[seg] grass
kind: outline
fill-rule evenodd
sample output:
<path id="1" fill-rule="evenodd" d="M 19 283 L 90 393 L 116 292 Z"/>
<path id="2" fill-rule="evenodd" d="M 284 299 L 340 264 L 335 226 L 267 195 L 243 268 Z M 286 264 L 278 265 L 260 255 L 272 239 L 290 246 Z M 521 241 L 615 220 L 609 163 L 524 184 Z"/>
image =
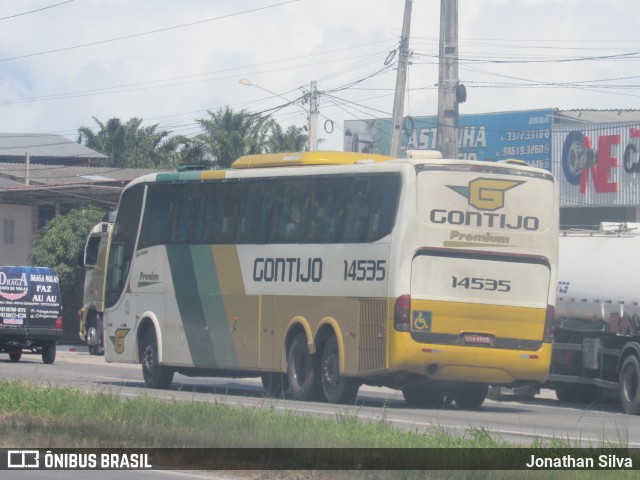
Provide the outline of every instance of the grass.
<path id="1" fill-rule="evenodd" d="M 115 394 L 88 394 L 68 388 L 48 388 L 25 382 L 0 382 L 0 446 L 95 447 L 127 447 L 150 448 L 175 447 L 182 448 L 205 447 L 281 447 L 332 448 L 355 447 L 379 448 L 508 447 L 508 443 L 492 438 L 489 433 L 481 429 L 470 429 L 467 435 L 455 437 L 436 427 L 423 434 L 401 431 L 393 428 L 386 422 L 362 421 L 357 416 L 343 413 L 337 415 L 334 421 L 296 414 L 292 412 L 278 412 L 271 408 L 241 408 L 218 403 L 163 401 L 144 396 L 125 400 Z"/>
<path id="2" fill-rule="evenodd" d="M 126 400 L 116 394 L 88 394 L 69 388 L 49 388 L 26 382 L 0 382 L 0 448 L 162 448 L 305 447 L 309 449 L 358 447 L 386 449 L 499 448 L 502 455 L 509 455 L 508 448 L 513 446 L 482 428 L 471 428 L 463 435 L 452 435 L 437 426 L 420 433 L 397 430 L 385 421 L 363 421 L 354 415 L 338 414 L 334 421 L 278 411 L 267 406 L 260 408 L 234 407 L 218 403 L 165 401 L 144 396 Z M 267 472 L 251 472 L 251 478 L 268 480 L 274 478 L 348 478 L 356 480 L 372 478 L 452 478 L 451 471 L 421 472 L 404 471 L 388 472 L 303 472 Z M 607 480 L 611 472 L 497 471 L 457 471 L 455 478 L 484 478 L 491 472 L 491 478 L 590 478 Z M 572 449 L 571 442 L 557 438 L 550 441 L 535 440 L 529 448 Z M 631 471 L 616 471 L 616 478 L 636 478 Z M 620 445 L 602 444 L 596 448 L 626 448 L 622 439 Z"/>

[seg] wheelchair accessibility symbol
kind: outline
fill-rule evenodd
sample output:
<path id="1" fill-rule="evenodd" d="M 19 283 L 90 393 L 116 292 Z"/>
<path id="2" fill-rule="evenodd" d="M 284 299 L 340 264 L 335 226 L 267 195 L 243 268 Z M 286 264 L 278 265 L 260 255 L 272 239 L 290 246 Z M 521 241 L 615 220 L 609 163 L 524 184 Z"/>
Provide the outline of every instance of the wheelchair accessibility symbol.
<path id="1" fill-rule="evenodd" d="M 420 332 L 427 332 L 431 331 L 432 311 L 414 311 L 413 313 L 411 325 L 411 331 Z"/>

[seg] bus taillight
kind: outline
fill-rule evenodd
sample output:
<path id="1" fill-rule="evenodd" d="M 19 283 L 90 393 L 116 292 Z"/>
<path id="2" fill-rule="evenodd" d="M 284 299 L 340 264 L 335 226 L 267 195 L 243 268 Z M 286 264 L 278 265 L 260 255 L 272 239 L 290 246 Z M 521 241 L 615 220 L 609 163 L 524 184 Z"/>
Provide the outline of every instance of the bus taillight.
<path id="1" fill-rule="evenodd" d="M 62 325 L 62 318 L 63 317 L 59 316 L 56 318 L 56 322 L 55 326 L 56 330 L 62 330 L 63 326 Z"/>
<path id="2" fill-rule="evenodd" d="M 410 321 L 411 299 L 410 295 L 403 295 L 396 298 L 394 305 L 394 326 L 395 330 L 403 332 L 408 332 L 410 329 Z"/>

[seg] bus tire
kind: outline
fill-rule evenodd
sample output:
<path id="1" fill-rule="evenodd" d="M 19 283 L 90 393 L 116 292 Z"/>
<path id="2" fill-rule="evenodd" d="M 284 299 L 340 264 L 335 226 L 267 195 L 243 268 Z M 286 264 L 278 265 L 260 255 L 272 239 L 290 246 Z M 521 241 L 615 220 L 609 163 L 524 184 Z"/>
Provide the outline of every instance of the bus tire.
<path id="1" fill-rule="evenodd" d="M 262 384 L 268 396 L 272 398 L 283 398 L 285 394 L 289 389 L 289 382 L 286 374 L 279 372 L 266 372 L 261 375 Z"/>
<path id="2" fill-rule="evenodd" d="M 427 382 L 422 382 L 418 383 L 413 383 L 405 384 L 402 388 L 403 397 L 408 405 L 415 408 L 443 408 L 446 404 L 445 394 L 441 389 L 436 387 L 433 383 Z"/>
<path id="3" fill-rule="evenodd" d="M 19 362 L 21 358 L 22 354 L 22 350 L 21 348 L 17 348 L 10 351 L 9 352 L 9 357 L 11 362 Z"/>
<path id="4" fill-rule="evenodd" d="M 635 415 L 640 413 L 640 361 L 635 354 L 630 354 L 624 359 L 619 375 L 619 386 L 620 402 L 625 413 Z"/>
<path id="5" fill-rule="evenodd" d="M 303 333 L 298 333 L 294 338 L 289 348 L 287 356 L 287 373 L 291 395 L 296 400 L 315 400 L 319 398 L 319 370 L 315 356 L 310 354 L 307 345 L 307 336 Z"/>
<path id="6" fill-rule="evenodd" d="M 97 325 L 98 323 L 97 313 L 93 313 L 88 316 L 86 332 L 86 341 L 90 355 L 104 355 L 104 349 L 101 339 L 98 343 L 97 341 L 99 334 Z"/>
<path id="7" fill-rule="evenodd" d="M 340 373 L 339 366 L 339 352 L 337 340 L 335 336 L 331 336 L 325 343 L 323 350 L 320 368 L 322 389 L 327 402 L 335 404 L 350 404 L 355 402 L 360 385 L 360 382 L 356 379 L 343 377 Z"/>
<path id="8" fill-rule="evenodd" d="M 140 350 L 140 360 L 142 367 L 144 381 L 147 388 L 158 389 L 163 389 L 167 388 L 171 385 L 174 375 L 174 371 L 166 367 L 162 366 L 158 363 L 158 350 L 156 336 L 153 329 L 148 329 L 143 338 Z"/>
<path id="9" fill-rule="evenodd" d="M 55 360 L 56 356 L 56 343 L 50 343 L 42 347 L 42 353 L 41 351 L 42 359 L 44 364 L 53 364 Z"/>
<path id="10" fill-rule="evenodd" d="M 488 385 L 473 383 L 468 383 L 460 386 L 453 393 L 453 398 L 459 408 L 473 410 L 480 408 L 487 396 L 488 390 Z"/>

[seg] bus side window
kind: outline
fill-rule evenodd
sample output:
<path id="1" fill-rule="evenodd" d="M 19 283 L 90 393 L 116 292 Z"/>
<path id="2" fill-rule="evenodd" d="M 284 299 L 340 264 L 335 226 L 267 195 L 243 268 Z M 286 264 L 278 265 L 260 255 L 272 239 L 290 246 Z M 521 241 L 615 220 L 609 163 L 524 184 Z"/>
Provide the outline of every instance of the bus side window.
<path id="1" fill-rule="evenodd" d="M 258 233 L 261 221 L 260 216 L 261 199 L 262 195 L 261 190 L 261 184 L 258 182 L 249 182 L 245 185 L 239 183 L 234 185 L 236 188 L 240 189 L 243 200 L 238 216 L 237 229 L 237 243 L 242 244 L 260 243 Z"/>
<path id="2" fill-rule="evenodd" d="M 198 210 L 198 203 L 201 189 L 199 185 L 195 185 L 189 186 L 185 185 L 177 191 L 172 213 L 175 219 L 176 225 L 176 233 L 174 243 L 193 243 L 196 230 L 196 222 Z"/>
<path id="3" fill-rule="evenodd" d="M 105 304 L 107 308 L 113 306 L 120 297 L 125 286 L 129 271 L 130 263 L 135 250 L 143 196 L 145 187 L 141 185 L 125 191 L 120 201 L 118 212 L 114 225 L 108 263 L 105 296 Z"/>
<path id="4" fill-rule="evenodd" d="M 90 237 L 88 241 L 86 246 L 85 253 L 84 266 L 89 267 L 95 267 L 97 263 L 98 259 L 98 254 L 99 246 L 101 239 L 100 237 Z"/>
<path id="5" fill-rule="evenodd" d="M 344 206 L 346 202 L 345 193 L 345 181 L 342 177 L 332 176 L 333 177 L 320 178 L 313 182 L 312 195 L 310 211 L 310 220 L 307 243 L 333 243 L 338 242 L 341 234 L 345 210 Z"/>
<path id="6" fill-rule="evenodd" d="M 172 218 L 171 214 L 173 201 L 173 196 L 170 192 L 170 187 L 163 185 L 151 185 L 148 190 L 141 233 L 140 244 L 140 248 L 144 248 L 149 246 L 168 243 L 172 225 Z"/>
<path id="7" fill-rule="evenodd" d="M 366 241 L 370 242 L 378 240 L 391 232 L 394 223 L 397 206 L 399 190 L 399 178 L 391 175 L 372 179 L 372 191 L 375 192 L 370 198 L 371 212 L 366 237 Z"/>
<path id="8" fill-rule="evenodd" d="M 369 223 L 370 207 L 370 194 L 371 190 L 369 187 L 370 178 L 354 178 L 353 181 L 345 216 L 345 221 L 342 241 L 345 243 L 364 243 Z"/>
<path id="9" fill-rule="evenodd" d="M 220 185 L 219 206 L 218 218 L 219 231 L 215 234 L 217 244 L 226 244 L 235 243 L 240 200 L 238 188 L 234 188 L 238 184 L 228 183 L 224 183 Z"/>
<path id="10" fill-rule="evenodd" d="M 306 231 L 306 226 L 309 214 L 309 193 L 312 187 L 311 181 L 305 179 L 287 178 L 282 181 L 283 188 L 278 189 L 274 221 L 271 239 L 274 243 L 300 243 L 305 241 Z"/>

